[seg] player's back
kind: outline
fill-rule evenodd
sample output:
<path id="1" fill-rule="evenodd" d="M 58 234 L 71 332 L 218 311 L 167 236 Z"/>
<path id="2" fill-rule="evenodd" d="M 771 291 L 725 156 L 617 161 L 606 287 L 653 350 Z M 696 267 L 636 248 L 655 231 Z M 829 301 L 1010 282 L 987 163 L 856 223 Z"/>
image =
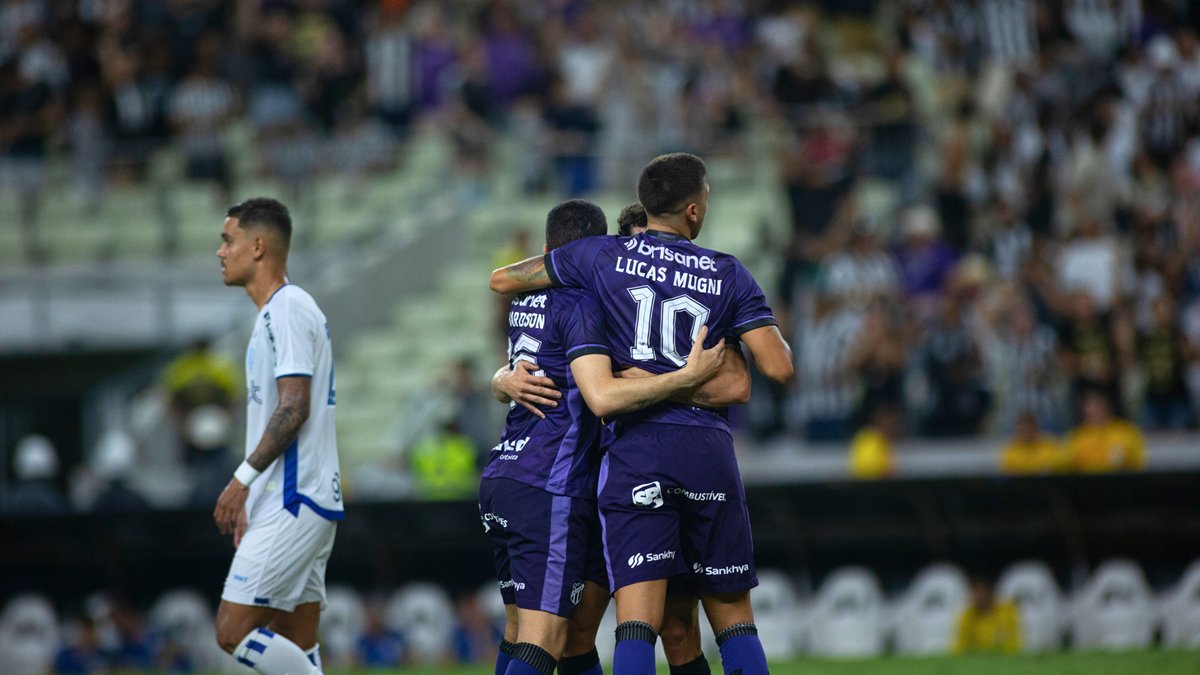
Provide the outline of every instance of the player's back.
<path id="1" fill-rule="evenodd" d="M 679 234 L 650 230 L 631 237 L 595 237 L 577 241 L 555 250 L 547 256 L 547 272 L 558 285 L 590 289 L 597 295 L 605 313 L 607 342 L 615 362 L 660 374 L 682 368 L 700 327 L 709 326 L 705 347 L 710 348 L 723 338 L 734 339 L 749 330 L 776 323 L 760 289 L 745 267 L 732 255 L 702 248 Z M 669 402 L 664 402 L 621 418 L 625 421 L 643 421 L 727 428 L 725 409 L 702 409 Z"/>
<path id="2" fill-rule="evenodd" d="M 543 408 L 544 420 L 518 404 L 511 406 L 502 440 L 491 452 L 483 478 L 510 478 L 565 496 L 594 498 L 600 422 L 591 412 L 575 384 L 570 368 L 570 360 L 584 354 L 609 352 L 602 342 L 604 338 L 602 312 L 594 296 L 578 289 L 553 289 L 523 295 L 513 300 L 509 315 L 509 365 L 511 369 L 519 361 L 527 361 L 539 367 L 538 374 L 552 379 L 562 395 L 556 408 Z"/>

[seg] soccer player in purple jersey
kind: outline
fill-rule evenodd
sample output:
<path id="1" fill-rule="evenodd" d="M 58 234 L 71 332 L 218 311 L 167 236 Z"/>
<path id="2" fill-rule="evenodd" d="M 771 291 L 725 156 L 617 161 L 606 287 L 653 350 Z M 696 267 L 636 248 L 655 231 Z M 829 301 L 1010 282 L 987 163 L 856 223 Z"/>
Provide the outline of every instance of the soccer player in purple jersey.
<path id="1" fill-rule="evenodd" d="M 704 609 L 717 638 L 726 675 L 763 675 L 768 668 L 753 620 L 749 592 L 757 583 L 748 515 L 725 410 L 663 402 L 615 419 L 615 436 L 602 460 L 598 494 L 609 579 L 617 602 L 617 641 L 613 675 L 649 675 L 655 672 L 653 646 L 662 623 L 668 579 L 678 573 L 694 573 Z M 559 285 L 593 291 L 604 308 L 607 342 L 616 363 L 660 375 L 686 366 L 687 358 L 680 352 L 708 326 L 707 342 L 736 337 L 749 348 L 761 373 L 782 384 L 793 376 L 791 353 L 757 283 L 735 257 L 693 245 L 703 225 L 709 192 L 704 163 L 696 156 L 681 153 L 657 157 L 644 170 L 638 181 L 638 196 L 647 213 L 649 230 L 631 237 L 598 237 L 582 239 L 535 258 L 492 272 L 491 289 L 501 293 L 525 292 Z"/>
<path id="2" fill-rule="evenodd" d="M 584 291 L 564 289 L 525 294 L 512 302 L 509 355 L 512 378 L 538 379 L 546 396 L 558 396 L 558 387 L 567 394 L 561 408 L 551 401 L 543 412 L 517 389 L 513 395 L 524 407 L 512 406 L 501 443 L 494 448 L 480 486 L 480 515 L 495 548 L 498 577 L 509 617 L 496 668 L 511 675 L 549 675 L 557 665 L 561 675 L 575 675 L 600 669 L 593 639 L 608 600 L 608 582 L 603 561 L 594 504 L 600 422 L 597 416 L 627 413 L 676 395 L 685 399 L 724 369 L 724 342 L 703 351 L 703 335 L 693 343 L 687 367 L 649 379 L 614 378 L 605 340 L 603 314 L 594 296 Z M 547 219 L 547 251 L 581 237 L 606 233 L 604 213 L 589 201 L 571 200 L 553 208 Z M 741 395 L 741 377 L 722 378 L 732 387 L 707 390 L 717 396 Z M 681 635 L 695 636 L 690 655 L 699 654 L 698 632 L 681 630 Z M 677 656 L 688 651 L 683 646 L 672 650 Z"/>

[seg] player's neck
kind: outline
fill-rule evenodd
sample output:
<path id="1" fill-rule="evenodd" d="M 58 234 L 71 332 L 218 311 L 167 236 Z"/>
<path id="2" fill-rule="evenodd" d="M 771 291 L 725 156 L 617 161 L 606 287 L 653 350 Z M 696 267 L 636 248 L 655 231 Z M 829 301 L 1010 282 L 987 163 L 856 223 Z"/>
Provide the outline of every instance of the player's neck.
<path id="1" fill-rule="evenodd" d="M 690 241 L 692 238 L 691 233 L 686 221 L 682 219 L 678 221 L 667 221 L 649 220 L 647 229 L 673 233 L 684 237 Z"/>
<path id="2" fill-rule="evenodd" d="M 247 294 L 255 303 L 260 311 L 280 288 L 288 283 L 286 269 L 276 269 L 272 267 L 266 267 L 245 286 Z"/>

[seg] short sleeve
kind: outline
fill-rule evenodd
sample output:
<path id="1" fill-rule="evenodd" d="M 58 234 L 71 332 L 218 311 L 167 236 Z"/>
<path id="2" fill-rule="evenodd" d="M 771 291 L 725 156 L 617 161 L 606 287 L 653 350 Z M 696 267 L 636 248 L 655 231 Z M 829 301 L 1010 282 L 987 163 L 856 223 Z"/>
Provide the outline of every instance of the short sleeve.
<path id="1" fill-rule="evenodd" d="M 275 361 L 274 372 L 276 379 L 288 376 L 313 376 L 316 357 L 317 332 L 319 328 L 316 314 L 308 309 L 298 298 L 285 297 L 268 311 L 270 315 L 267 325 L 274 348 Z"/>
<path id="2" fill-rule="evenodd" d="M 596 258 L 603 247 L 611 237 L 607 236 L 593 236 L 577 240 L 553 250 L 545 255 L 545 268 L 553 285 L 595 291 L 595 287 L 593 270 Z"/>
<path id="3" fill-rule="evenodd" d="M 735 297 L 734 316 L 731 331 L 734 335 L 739 336 L 754 329 L 777 324 L 772 312 L 766 301 L 763 291 L 749 272 L 740 262 L 734 259 L 735 291 Z"/>
<path id="4" fill-rule="evenodd" d="M 565 314 L 558 327 L 559 338 L 566 354 L 568 363 L 582 356 L 590 354 L 610 354 L 606 341 L 606 327 L 603 311 L 599 301 L 592 293 L 586 293 L 575 305 L 573 309 Z"/>

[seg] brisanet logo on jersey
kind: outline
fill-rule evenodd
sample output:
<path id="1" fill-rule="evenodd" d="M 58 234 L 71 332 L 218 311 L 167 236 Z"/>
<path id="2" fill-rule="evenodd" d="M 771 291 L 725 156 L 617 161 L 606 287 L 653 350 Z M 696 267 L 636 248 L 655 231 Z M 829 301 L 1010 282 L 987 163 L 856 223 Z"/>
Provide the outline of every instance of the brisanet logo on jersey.
<path id="1" fill-rule="evenodd" d="M 669 550 L 658 553 L 643 554 L 639 553 L 630 556 L 627 562 L 630 568 L 635 568 L 645 562 L 657 562 L 657 561 L 674 559 L 676 555 L 676 551 L 672 550 Z"/>

